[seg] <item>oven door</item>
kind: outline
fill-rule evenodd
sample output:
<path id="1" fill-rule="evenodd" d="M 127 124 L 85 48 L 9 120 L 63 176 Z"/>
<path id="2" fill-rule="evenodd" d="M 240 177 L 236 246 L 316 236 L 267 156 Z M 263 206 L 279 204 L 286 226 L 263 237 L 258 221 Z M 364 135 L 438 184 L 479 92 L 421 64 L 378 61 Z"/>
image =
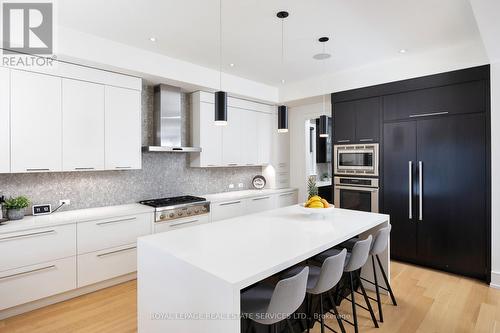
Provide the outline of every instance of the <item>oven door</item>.
<path id="1" fill-rule="evenodd" d="M 378 198 L 379 194 L 379 189 L 377 188 L 364 187 L 350 186 L 335 186 L 335 197 L 334 201 L 335 207 L 340 208 L 355 210 L 378 213 L 379 211 L 379 202 Z"/>

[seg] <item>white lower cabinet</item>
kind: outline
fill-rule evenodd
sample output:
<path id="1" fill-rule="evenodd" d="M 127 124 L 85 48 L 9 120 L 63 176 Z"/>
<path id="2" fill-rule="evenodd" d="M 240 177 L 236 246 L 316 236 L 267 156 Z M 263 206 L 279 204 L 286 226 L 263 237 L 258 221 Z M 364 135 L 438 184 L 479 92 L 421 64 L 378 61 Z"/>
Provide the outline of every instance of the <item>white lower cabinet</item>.
<path id="1" fill-rule="evenodd" d="M 210 222 L 210 215 L 206 214 L 207 215 L 201 215 L 190 217 L 185 218 L 177 219 L 173 221 L 165 222 L 158 222 L 154 224 L 154 233 L 164 232 L 184 228 L 204 224 Z"/>
<path id="2" fill-rule="evenodd" d="M 211 209 L 212 221 L 217 221 L 227 219 L 238 216 L 243 215 L 246 211 L 246 199 L 241 199 L 239 200 L 235 200 L 223 202 L 216 203 L 211 205 Z"/>
<path id="3" fill-rule="evenodd" d="M 136 255 L 137 253 L 135 241 L 134 243 L 104 250 L 89 253 L 78 256 L 78 287 L 82 287 L 123 275 L 137 271 L 136 270 Z"/>
<path id="4" fill-rule="evenodd" d="M 80 223 L 77 225 L 78 254 L 81 254 L 114 247 L 126 244 L 134 243 L 138 237 L 151 234 L 151 224 L 154 218 L 153 213 L 146 213 L 144 214 L 130 215 Z"/>
<path id="5" fill-rule="evenodd" d="M 66 258 L 42 263 L 6 271 L 0 273 L 0 310 L 6 309 L 15 306 L 71 290 L 76 288 L 76 256 Z M 32 250 L 39 250 L 33 247 Z M 8 253 L 3 253 L 4 257 Z"/>
<path id="6" fill-rule="evenodd" d="M 276 197 L 273 195 L 267 195 L 269 196 L 264 196 L 248 199 L 247 204 L 247 213 L 250 214 L 256 213 L 268 210 L 274 209 L 276 206 Z"/>
<path id="7" fill-rule="evenodd" d="M 277 197 L 277 204 L 278 208 L 286 207 L 289 206 L 294 205 L 298 203 L 298 195 L 297 191 L 290 191 L 292 192 L 287 192 L 278 194 Z"/>
<path id="8" fill-rule="evenodd" d="M 0 272 L 11 269 L 30 265 L 76 255 L 76 226 L 72 224 L 47 228 L 33 229 L 25 231 L 9 233 L 0 235 L 0 254 Z"/>

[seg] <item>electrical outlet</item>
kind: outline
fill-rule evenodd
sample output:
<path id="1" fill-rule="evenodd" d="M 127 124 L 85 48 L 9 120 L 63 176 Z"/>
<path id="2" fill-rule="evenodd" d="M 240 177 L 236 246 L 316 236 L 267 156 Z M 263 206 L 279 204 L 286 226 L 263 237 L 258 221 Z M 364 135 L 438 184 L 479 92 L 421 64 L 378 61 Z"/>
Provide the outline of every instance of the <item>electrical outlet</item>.
<path id="1" fill-rule="evenodd" d="M 243 188 L 244 186 L 244 184 L 242 183 L 238 183 L 238 188 Z"/>
<path id="2" fill-rule="evenodd" d="M 229 189 L 234 189 L 234 184 L 229 184 Z"/>
<path id="3" fill-rule="evenodd" d="M 72 202 L 68 199 L 62 199 L 64 200 L 59 200 L 59 205 L 63 205 L 64 204 L 65 206 L 69 206 L 71 203 Z"/>

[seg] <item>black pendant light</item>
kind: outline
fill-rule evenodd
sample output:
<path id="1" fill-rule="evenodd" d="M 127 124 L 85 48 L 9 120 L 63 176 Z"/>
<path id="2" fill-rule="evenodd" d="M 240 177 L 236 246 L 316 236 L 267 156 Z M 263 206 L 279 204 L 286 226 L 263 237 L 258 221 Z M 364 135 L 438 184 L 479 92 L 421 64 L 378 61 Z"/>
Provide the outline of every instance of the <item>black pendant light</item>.
<path id="1" fill-rule="evenodd" d="M 320 115 L 319 128 L 319 136 L 322 138 L 328 138 L 329 134 L 328 133 L 328 118 L 326 115 L 322 115 L 321 117 Z"/>
<path id="2" fill-rule="evenodd" d="M 278 108 L 278 133 L 288 133 L 288 109 L 286 105 L 279 105 Z M 279 11 L 276 15 L 281 21 L 281 33 L 282 37 L 281 42 L 281 51 L 282 72 L 284 72 L 284 19 L 288 17 L 289 13 L 285 11 Z M 281 79 L 282 83 L 284 83 L 284 78 Z"/>
<path id="3" fill-rule="evenodd" d="M 288 131 L 288 109 L 286 105 L 280 105 L 278 108 L 278 132 L 281 133 L 287 133 Z"/>
<path id="4" fill-rule="evenodd" d="M 214 94 L 215 100 L 215 124 L 223 126 L 227 124 L 227 92 L 222 91 L 222 0 L 219 0 L 219 50 L 220 72 L 219 82 L 220 84 L 220 91 L 218 91 Z"/>

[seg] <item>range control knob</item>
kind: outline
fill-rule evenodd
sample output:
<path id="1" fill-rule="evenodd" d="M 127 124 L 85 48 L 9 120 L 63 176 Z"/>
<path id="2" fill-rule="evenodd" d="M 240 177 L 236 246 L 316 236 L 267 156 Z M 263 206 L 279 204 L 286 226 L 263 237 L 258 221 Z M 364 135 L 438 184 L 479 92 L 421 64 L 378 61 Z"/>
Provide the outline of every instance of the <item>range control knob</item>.
<path id="1" fill-rule="evenodd" d="M 170 213 L 169 216 L 171 218 L 172 218 L 176 215 L 174 213 Z"/>
<path id="2" fill-rule="evenodd" d="M 199 212 L 199 210 L 197 209 L 193 211 L 195 212 L 193 213 L 198 214 Z"/>
<path id="3" fill-rule="evenodd" d="M 166 217 L 167 216 L 163 214 L 162 213 L 159 217 L 160 220 L 164 220 Z"/>
<path id="4" fill-rule="evenodd" d="M 202 207 L 202 211 L 204 212 L 208 210 L 207 209 L 206 207 Z"/>
<path id="5" fill-rule="evenodd" d="M 182 216 L 183 215 L 182 211 L 180 211 L 176 214 L 179 216 Z"/>
<path id="6" fill-rule="evenodd" d="M 187 213 L 187 215 L 191 215 L 192 213 L 192 212 L 188 210 Z"/>

